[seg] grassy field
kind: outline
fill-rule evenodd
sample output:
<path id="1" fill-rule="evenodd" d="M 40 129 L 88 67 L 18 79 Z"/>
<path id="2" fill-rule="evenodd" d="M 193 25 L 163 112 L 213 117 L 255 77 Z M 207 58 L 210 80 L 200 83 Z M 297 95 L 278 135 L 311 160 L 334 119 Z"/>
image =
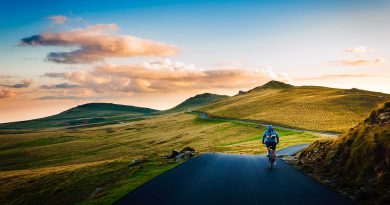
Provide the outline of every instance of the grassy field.
<path id="1" fill-rule="evenodd" d="M 259 137 L 265 128 L 257 129 L 252 123 L 227 122 L 204 119 L 199 119 L 197 115 L 181 113 L 157 116 L 147 119 L 120 124 L 80 129 L 66 129 L 34 131 L 0 135 L 0 204 L 54 204 L 109 204 L 148 180 L 179 164 L 162 158 L 160 156 L 170 153 L 173 148 L 179 150 L 187 146 L 191 146 L 201 153 L 206 152 L 215 152 L 257 154 L 265 152 Z M 277 129 L 281 139 L 280 148 L 292 145 L 312 142 L 320 138 L 312 134 L 294 131 Z M 129 163 L 134 159 L 139 160 L 139 164 L 129 167 Z"/>
<path id="2" fill-rule="evenodd" d="M 197 110 L 208 113 L 211 116 L 226 117 L 255 120 L 263 122 L 281 125 L 308 130 L 342 132 L 355 125 L 366 117 L 376 105 L 390 99 L 390 95 L 388 94 L 352 89 L 348 90 L 313 86 L 292 86 L 273 81 L 265 86 L 256 88 L 248 92 L 238 95 L 217 101 Z"/>

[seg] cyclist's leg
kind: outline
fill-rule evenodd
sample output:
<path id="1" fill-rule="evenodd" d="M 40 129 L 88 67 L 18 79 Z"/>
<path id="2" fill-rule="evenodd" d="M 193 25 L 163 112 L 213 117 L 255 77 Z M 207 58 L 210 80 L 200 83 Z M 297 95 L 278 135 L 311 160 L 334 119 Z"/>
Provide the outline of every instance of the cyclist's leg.
<path id="1" fill-rule="evenodd" d="M 268 146 L 266 146 L 267 150 L 267 157 L 269 155 L 270 151 L 270 147 Z"/>
<path id="2" fill-rule="evenodd" d="M 268 143 L 266 140 L 265 145 L 267 149 L 267 154 L 266 155 L 268 156 L 270 152 L 270 148 L 269 141 Z"/>
<path id="3" fill-rule="evenodd" d="M 274 161 L 276 161 L 276 154 L 275 149 L 272 149 L 272 150 Z"/>
<path id="4" fill-rule="evenodd" d="M 273 156 L 274 161 L 276 161 L 276 142 L 272 144 L 271 148 Z"/>

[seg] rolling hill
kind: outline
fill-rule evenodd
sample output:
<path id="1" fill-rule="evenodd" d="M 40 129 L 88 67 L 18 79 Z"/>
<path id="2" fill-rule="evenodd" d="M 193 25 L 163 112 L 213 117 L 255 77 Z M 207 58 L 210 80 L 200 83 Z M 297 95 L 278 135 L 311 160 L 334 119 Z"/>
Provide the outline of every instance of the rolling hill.
<path id="1" fill-rule="evenodd" d="M 259 145 L 259 134 L 265 131 L 266 127 L 256 128 L 255 124 L 240 122 L 231 122 L 202 119 L 195 114 L 180 113 L 159 115 L 141 120 L 103 126 L 87 127 L 76 129 L 52 129 L 32 131 L 25 133 L 16 133 L 0 134 L 0 198 L 1 204 L 67 204 L 111 204 L 132 190 L 163 172 L 179 164 L 160 157 L 172 153 L 172 149 L 180 150 L 188 145 L 201 153 L 217 152 L 234 153 L 256 154 L 265 152 L 265 147 Z M 280 148 L 303 143 L 311 143 L 321 138 L 311 133 L 288 130 L 276 128 L 277 132 L 284 137 L 279 146 Z M 137 163 L 133 165 L 135 159 Z"/>
<path id="2" fill-rule="evenodd" d="M 7 123 L 0 124 L 0 130 L 23 129 L 37 129 L 59 127 L 67 127 L 82 126 L 94 124 L 95 125 L 105 125 L 129 120 L 155 114 L 167 114 L 177 112 L 190 111 L 221 99 L 229 97 L 228 96 L 208 93 L 203 93 L 189 98 L 178 105 L 168 110 L 162 111 L 147 108 L 107 103 L 91 103 L 80 105 L 55 115 L 47 117 L 31 120 Z"/>
<path id="3" fill-rule="evenodd" d="M 161 112 L 164 113 L 169 113 L 185 111 L 191 111 L 193 110 L 209 104 L 216 101 L 229 97 L 230 96 L 207 93 L 204 93 L 189 98 L 183 102 L 176 106 L 168 110 Z"/>
<path id="4" fill-rule="evenodd" d="M 329 181 L 335 185 L 348 195 L 351 195 L 358 200 L 365 201 L 377 201 L 371 204 L 390 204 L 390 102 L 386 102 L 384 106 L 373 111 L 366 119 L 350 130 L 334 140 L 321 140 L 314 143 L 303 151 L 298 155 L 299 165 L 305 171 L 313 174 L 319 178 Z"/>
<path id="5" fill-rule="evenodd" d="M 88 103 L 70 109 L 55 115 L 47 117 L 31 120 L 15 122 L 0 124 L 0 129 L 38 129 L 56 127 L 66 127 L 86 125 L 95 124 L 106 124 L 123 121 L 140 117 L 150 115 L 158 111 L 153 109 L 131 106 L 114 104 L 110 103 Z"/>
<path id="6" fill-rule="evenodd" d="M 390 99 L 390 94 L 354 89 L 342 89 L 314 86 L 294 86 L 276 81 L 270 81 L 264 85 L 255 88 L 247 92 L 242 92 L 235 96 L 223 99 L 200 108 L 196 111 L 206 112 L 211 116 L 235 118 L 254 120 L 262 122 L 309 130 L 323 131 L 342 132 L 353 126 L 363 119 L 380 103 Z"/>

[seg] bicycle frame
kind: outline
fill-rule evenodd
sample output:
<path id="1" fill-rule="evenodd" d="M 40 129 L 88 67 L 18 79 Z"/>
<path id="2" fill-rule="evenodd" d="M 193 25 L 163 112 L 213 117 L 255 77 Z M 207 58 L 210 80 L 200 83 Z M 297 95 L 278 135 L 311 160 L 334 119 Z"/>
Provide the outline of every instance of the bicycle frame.
<path id="1" fill-rule="evenodd" d="M 273 151 L 271 148 L 269 154 L 268 152 L 268 157 L 270 165 L 271 170 L 273 168 L 274 156 L 272 151 Z"/>

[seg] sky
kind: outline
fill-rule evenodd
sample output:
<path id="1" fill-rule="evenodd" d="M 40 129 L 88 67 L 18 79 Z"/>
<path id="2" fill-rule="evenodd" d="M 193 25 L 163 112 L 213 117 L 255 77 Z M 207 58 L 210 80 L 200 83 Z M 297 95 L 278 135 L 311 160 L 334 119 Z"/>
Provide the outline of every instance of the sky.
<path id="1" fill-rule="evenodd" d="M 163 1 L 124 1 L 86 0 L 82 1 L 68 0 L 58 1 L 44 0 L 38 1 L 0 0 L 0 123 L 37 118 L 55 114 L 78 105 L 91 102 L 106 102 L 162 109 L 168 109 L 194 95 L 206 92 L 231 95 L 259 86 L 271 80 L 277 80 L 296 85 L 315 85 L 349 89 L 354 88 L 390 93 L 390 26 L 390 1 L 383 0 L 293 1 L 284 0 L 262 1 L 216 1 Z"/>

